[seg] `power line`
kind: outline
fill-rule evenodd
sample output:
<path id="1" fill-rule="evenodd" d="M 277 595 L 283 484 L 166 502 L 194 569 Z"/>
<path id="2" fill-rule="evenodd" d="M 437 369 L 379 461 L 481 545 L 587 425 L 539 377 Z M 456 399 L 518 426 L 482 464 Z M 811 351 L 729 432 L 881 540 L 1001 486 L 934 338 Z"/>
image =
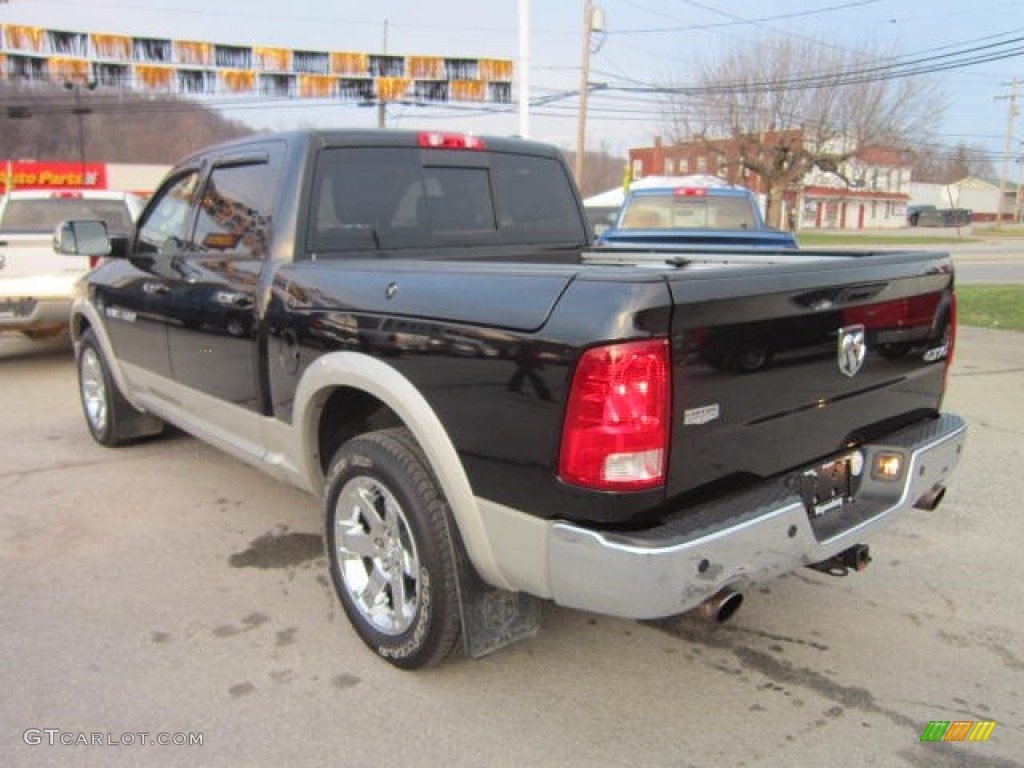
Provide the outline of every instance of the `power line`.
<path id="1" fill-rule="evenodd" d="M 627 80 L 625 84 L 612 82 L 604 85 L 603 90 L 634 94 L 683 95 L 688 96 L 767 93 L 787 90 L 803 90 L 824 87 L 836 87 L 908 77 L 960 68 L 1017 57 L 1024 55 L 1024 35 L 962 48 L 943 54 L 923 55 L 933 50 L 945 50 L 948 46 L 919 52 L 898 58 L 877 60 L 881 62 L 798 76 L 773 79 L 676 86 L 645 83 L 634 79 Z M 235 94 L 231 90 L 212 89 L 183 95 L 197 97 L 213 97 Z M 139 85 L 135 78 L 129 77 L 124 80 L 117 90 L 126 93 L 132 93 L 134 85 Z M 578 95 L 579 91 L 563 91 L 541 98 L 538 104 L 566 95 Z M 240 95 L 235 101 L 221 102 L 212 99 L 203 102 L 213 105 L 236 106 L 246 97 Z M 44 103 L 45 98 L 18 95 L 6 97 L 11 101 L 30 99 Z M 410 99 L 408 103 L 447 105 L 443 100 L 433 101 Z M 350 97 L 327 98 L 321 100 L 328 103 L 349 101 L 360 102 Z M 993 40 L 1001 36 L 993 36 L 978 40 Z M 317 100 L 301 98 L 307 104 Z M 282 95 L 283 99 L 296 98 Z"/>
<path id="2" fill-rule="evenodd" d="M 634 35 L 664 33 L 687 31 L 703 31 L 737 26 L 756 25 L 770 22 L 788 20 L 869 5 L 876 4 L 881 0 L 854 0 L 852 1 L 810 10 L 785 13 L 749 19 L 732 15 L 693 3 L 704 10 L 708 10 L 730 18 L 731 21 L 706 24 L 688 24 L 680 26 L 627 29 L 609 31 L 609 35 Z M 638 4 L 626 2 L 636 8 L 642 8 Z"/>
<path id="3" fill-rule="evenodd" d="M 710 85 L 668 86 L 639 86 L 631 89 L 670 94 L 681 94 L 686 95 L 773 92 L 783 90 L 811 89 L 825 86 L 832 87 L 913 76 L 1024 56 L 1024 35 L 1000 42 L 966 48 L 946 54 L 895 59 L 892 63 L 857 67 L 801 76 L 770 80 L 736 81 Z M 622 86 L 620 90 L 631 90 L 630 86 Z"/>
<path id="4" fill-rule="evenodd" d="M 158 6 L 88 0 L 90 9 L 107 8 L 114 10 L 130 10 L 146 13 L 157 12 L 188 16 L 198 16 L 202 18 L 216 17 L 271 22 L 305 23 L 318 25 L 361 26 L 379 29 L 381 20 L 367 20 L 329 16 L 304 16 L 285 14 L 263 14 L 235 11 L 226 11 L 208 7 L 191 9 L 173 5 Z M 461 25 L 449 23 L 433 24 L 397 23 L 392 27 L 413 30 L 460 31 L 464 32 L 491 33 L 505 35 L 514 33 L 514 25 L 504 26 Z M 83 0 L 36 0 L 37 4 L 42 5 L 73 8 L 77 11 L 82 10 Z M 571 33 L 561 30 L 532 29 L 531 32 L 547 36 L 571 37 Z"/>

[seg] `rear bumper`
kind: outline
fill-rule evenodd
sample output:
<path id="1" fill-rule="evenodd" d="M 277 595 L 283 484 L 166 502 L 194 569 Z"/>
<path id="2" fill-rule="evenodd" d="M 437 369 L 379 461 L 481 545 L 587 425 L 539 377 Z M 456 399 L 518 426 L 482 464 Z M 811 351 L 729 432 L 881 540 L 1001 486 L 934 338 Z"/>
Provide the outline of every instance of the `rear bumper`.
<path id="1" fill-rule="evenodd" d="M 0 296 L 0 331 L 41 332 L 61 329 L 69 325 L 72 301 L 70 297 L 8 298 Z"/>
<path id="2" fill-rule="evenodd" d="M 870 537 L 875 531 L 910 509 L 935 486 L 943 484 L 958 462 L 966 435 L 966 425 L 957 415 L 943 414 L 939 418 L 893 433 L 885 442 L 861 446 L 867 468 L 875 454 L 883 450 L 902 453 L 906 468 L 902 481 L 885 483 L 864 477 L 853 501 L 840 510 L 812 519 L 793 483 L 782 477 L 724 499 L 679 512 L 655 529 L 629 534 L 589 530 L 569 523 L 557 523 L 549 529 L 547 547 L 551 597 L 560 605 L 626 618 L 653 619 L 688 611 L 727 586 L 736 589 L 827 559 Z"/>

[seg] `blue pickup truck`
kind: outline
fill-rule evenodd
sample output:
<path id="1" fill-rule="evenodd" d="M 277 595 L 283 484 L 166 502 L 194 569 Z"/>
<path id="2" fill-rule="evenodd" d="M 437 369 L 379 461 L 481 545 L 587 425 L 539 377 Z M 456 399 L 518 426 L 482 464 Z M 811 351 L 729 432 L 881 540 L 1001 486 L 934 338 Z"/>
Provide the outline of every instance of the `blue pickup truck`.
<path id="1" fill-rule="evenodd" d="M 753 194 L 745 188 L 723 185 L 691 185 L 682 177 L 678 186 L 636 188 L 628 191 L 615 224 L 600 235 L 597 244 L 612 247 L 677 248 L 691 245 L 700 247 L 788 249 L 798 248 L 792 233 L 769 229 L 766 225 Z"/>

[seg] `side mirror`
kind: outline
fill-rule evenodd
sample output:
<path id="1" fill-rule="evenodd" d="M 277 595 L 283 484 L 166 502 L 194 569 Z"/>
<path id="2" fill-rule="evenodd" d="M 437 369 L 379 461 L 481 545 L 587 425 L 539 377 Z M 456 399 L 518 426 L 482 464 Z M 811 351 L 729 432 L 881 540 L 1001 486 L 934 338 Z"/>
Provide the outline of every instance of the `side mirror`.
<path id="1" fill-rule="evenodd" d="M 105 222 L 100 221 L 62 221 L 56 228 L 54 234 L 54 250 L 58 253 L 68 255 L 102 257 L 111 255 L 111 242 Z"/>

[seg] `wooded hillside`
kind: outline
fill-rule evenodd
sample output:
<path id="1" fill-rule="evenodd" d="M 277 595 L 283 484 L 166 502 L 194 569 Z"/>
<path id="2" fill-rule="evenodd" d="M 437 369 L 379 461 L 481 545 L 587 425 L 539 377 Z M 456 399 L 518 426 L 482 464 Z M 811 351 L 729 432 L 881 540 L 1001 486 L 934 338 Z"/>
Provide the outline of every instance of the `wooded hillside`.
<path id="1" fill-rule="evenodd" d="M 150 96 L 99 89 L 91 91 L 82 86 L 77 92 L 60 86 L 33 84 L 30 88 L 0 81 L 0 159 L 49 161 L 76 160 L 80 157 L 79 119 L 85 160 L 91 162 L 144 163 L 171 163 L 190 152 L 216 142 L 246 135 L 254 131 L 243 123 L 225 118 L 218 113 L 195 102 L 169 96 Z"/>

